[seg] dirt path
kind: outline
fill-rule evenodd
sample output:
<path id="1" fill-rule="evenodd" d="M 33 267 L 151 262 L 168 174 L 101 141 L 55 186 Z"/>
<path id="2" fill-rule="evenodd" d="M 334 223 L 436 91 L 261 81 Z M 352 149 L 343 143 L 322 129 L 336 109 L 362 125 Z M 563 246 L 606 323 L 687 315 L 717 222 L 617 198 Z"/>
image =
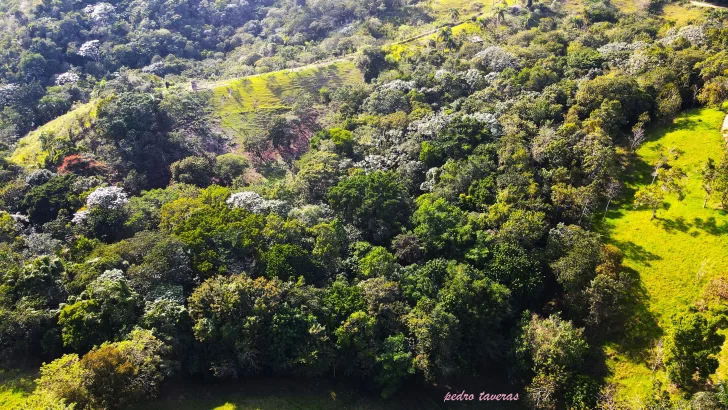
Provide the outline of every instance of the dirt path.
<path id="1" fill-rule="evenodd" d="M 293 68 L 235 78 L 214 81 L 202 80 L 202 79 L 188 81 L 190 85 L 192 81 L 194 81 L 198 84 L 196 90 L 207 90 L 212 89 L 222 84 L 237 80 L 265 75 L 280 72 L 296 72 L 308 69 L 327 66 L 339 62 L 352 59 L 357 53 L 352 53 L 343 56 L 333 57 L 310 64 Z M 390 43 L 387 45 L 398 45 L 410 43 L 434 34 L 446 27 L 455 27 L 486 15 L 489 12 L 482 12 L 453 23 L 447 23 L 438 27 L 408 38 Z"/>
<path id="2" fill-rule="evenodd" d="M 728 7 L 723 6 L 719 6 L 717 5 L 699 1 L 690 1 L 690 4 L 700 7 L 712 8 L 719 9 L 728 10 Z"/>

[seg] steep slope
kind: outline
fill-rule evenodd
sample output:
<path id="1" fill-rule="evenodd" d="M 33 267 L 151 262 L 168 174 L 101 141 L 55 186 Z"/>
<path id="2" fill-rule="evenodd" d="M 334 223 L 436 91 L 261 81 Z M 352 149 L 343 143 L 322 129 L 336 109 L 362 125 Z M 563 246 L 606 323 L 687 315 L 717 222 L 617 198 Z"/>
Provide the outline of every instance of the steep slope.
<path id="1" fill-rule="evenodd" d="M 352 61 L 345 59 L 326 63 L 308 66 L 298 69 L 279 71 L 215 83 L 205 87 L 213 90 L 214 94 L 213 102 L 216 107 L 215 112 L 220 117 L 222 129 L 239 143 L 244 143 L 245 137 L 262 130 L 272 115 L 289 110 L 296 96 L 307 93 L 317 95 L 320 89 L 325 87 L 332 89 L 348 83 L 363 82 L 363 76 Z"/>
<path id="2" fill-rule="evenodd" d="M 52 135 L 56 138 L 61 137 L 67 137 L 72 141 L 74 140 L 73 136 L 81 133 L 92 125 L 93 118 L 95 117 L 95 110 L 97 106 L 97 102 L 93 101 L 79 106 L 73 110 L 40 127 L 27 135 L 19 141 L 15 150 L 10 157 L 11 161 L 16 163 L 25 167 L 36 167 L 43 162 L 48 153 L 44 151 L 41 136 L 45 134 Z"/>

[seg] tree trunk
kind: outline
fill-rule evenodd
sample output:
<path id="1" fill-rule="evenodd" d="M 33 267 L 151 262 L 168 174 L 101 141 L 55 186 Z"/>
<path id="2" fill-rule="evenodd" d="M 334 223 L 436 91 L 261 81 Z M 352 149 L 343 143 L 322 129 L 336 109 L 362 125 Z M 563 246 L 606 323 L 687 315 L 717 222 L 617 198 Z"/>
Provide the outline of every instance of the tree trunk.
<path id="1" fill-rule="evenodd" d="M 605 213 L 603 219 L 606 218 L 606 214 L 608 213 L 609 206 L 611 202 L 611 198 L 609 198 L 607 204 L 605 208 Z"/>
<path id="2" fill-rule="evenodd" d="M 652 215 L 650 220 L 654 220 L 656 217 L 657 206 L 655 206 L 652 211 Z"/>
<path id="3" fill-rule="evenodd" d="M 704 202 L 702 208 L 706 208 L 707 202 L 708 202 L 709 194 L 706 194 L 704 200 Z"/>

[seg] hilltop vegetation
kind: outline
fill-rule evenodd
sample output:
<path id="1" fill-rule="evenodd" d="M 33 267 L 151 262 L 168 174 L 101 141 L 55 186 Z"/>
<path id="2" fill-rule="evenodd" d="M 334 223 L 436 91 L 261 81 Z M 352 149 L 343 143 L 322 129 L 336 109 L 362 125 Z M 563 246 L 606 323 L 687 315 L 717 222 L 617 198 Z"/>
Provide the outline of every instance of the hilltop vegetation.
<path id="1" fill-rule="evenodd" d="M 505 405 L 541 409 L 613 409 L 722 408 L 728 406 L 724 344 L 728 315 L 725 214 L 728 209 L 728 158 L 719 129 L 728 92 L 728 14 L 708 8 L 674 22 L 663 16 L 687 5 L 655 0 L 641 4 L 619 1 L 514 2 L 270 0 L 81 2 L 45 0 L 4 5 L 0 78 L 0 150 L 0 364 L 40 370 L 32 384 L 24 372 L 8 371 L 0 399 L 30 409 L 113 409 L 144 402 L 146 406 L 352 407 L 362 402 L 397 406 L 400 392 L 420 389 L 427 398 L 475 387 L 510 394 Z M 152 401 L 162 391 L 192 383 L 191 392 L 215 391 L 213 380 L 284 378 L 315 384 L 347 382 L 381 399 L 323 397 L 320 391 L 263 395 L 233 394 Z"/>

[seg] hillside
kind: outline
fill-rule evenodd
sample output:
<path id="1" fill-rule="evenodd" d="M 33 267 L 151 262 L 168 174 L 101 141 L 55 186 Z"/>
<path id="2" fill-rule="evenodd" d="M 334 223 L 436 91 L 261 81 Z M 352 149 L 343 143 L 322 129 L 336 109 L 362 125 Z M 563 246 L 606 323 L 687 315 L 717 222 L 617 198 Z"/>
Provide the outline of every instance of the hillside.
<path id="1" fill-rule="evenodd" d="M 44 151 L 41 136 L 45 135 L 52 138 L 65 138 L 71 141 L 76 141 L 76 137 L 90 127 L 95 116 L 94 112 L 98 102 L 90 102 L 79 106 L 69 112 L 38 128 L 19 140 L 15 149 L 9 158 L 13 162 L 22 166 L 30 168 L 37 168 L 44 160 L 48 153 Z"/>
<path id="2" fill-rule="evenodd" d="M 14 2 L 13 9 L 0 12 L 0 174 L 0 406 L 28 410 L 221 409 L 494 409 L 711 410 L 728 408 L 728 150 L 720 130 L 728 97 L 728 12 L 687 1 L 569 0 L 111 0 L 93 3 L 65 0 Z M 703 186 L 714 191 L 704 202 Z"/>
<path id="3" fill-rule="evenodd" d="M 244 145 L 245 137 L 262 131 L 273 115 L 289 110 L 297 97 L 306 94 L 317 96 L 322 88 L 333 89 L 345 84 L 363 83 L 363 76 L 351 60 L 340 60 L 329 63 L 317 64 L 296 69 L 280 71 L 203 85 L 204 88 L 212 89 L 214 93 L 213 103 L 215 107 L 215 115 L 219 117 L 221 125 L 225 133 L 234 138 L 237 143 Z"/>
<path id="4" fill-rule="evenodd" d="M 682 311 L 697 300 L 704 285 L 714 276 L 728 271 L 728 215 L 711 200 L 706 208 L 702 208 L 705 193 L 701 187 L 700 169 L 709 158 L 720 161 L 724 143 L 720 130 L 725 113 L 712 109 L 688 110 L 669 125 L 655 127 L 649 131 L 649 140 L 638 150 L 626 182 L 629 194 L 623 198 L 621 205 L 608 213 L 603 229 L 609 240 L 624 252 L 626 265 L 637 272 L 645 291 L 643 315 L 634 318 L 624 339 L 637 341 L 634 345 L 612 346 L 607 350 L 614 373 L 613 380 L 622 386 L 622 397 L 629 400 L 637 396 L 646 397 L 652 386 L 652 374 L 648 367 L 648 348 L 670 325 L 672 316 Z M 658 210 L 657 218 L 650 220 L 650 210 L 634 210 L 632 203 L 634 190 L 651 182 L 652 169 L 660 154 L 673 147 L 677 148 L 679 158 L 669 164 L 684 169 L 688 176 L 687 193 L 683 201 L 668 195 L 665 207 Z M 660 372 L 659 376 L 664 382 L 664 372 Z"/>

